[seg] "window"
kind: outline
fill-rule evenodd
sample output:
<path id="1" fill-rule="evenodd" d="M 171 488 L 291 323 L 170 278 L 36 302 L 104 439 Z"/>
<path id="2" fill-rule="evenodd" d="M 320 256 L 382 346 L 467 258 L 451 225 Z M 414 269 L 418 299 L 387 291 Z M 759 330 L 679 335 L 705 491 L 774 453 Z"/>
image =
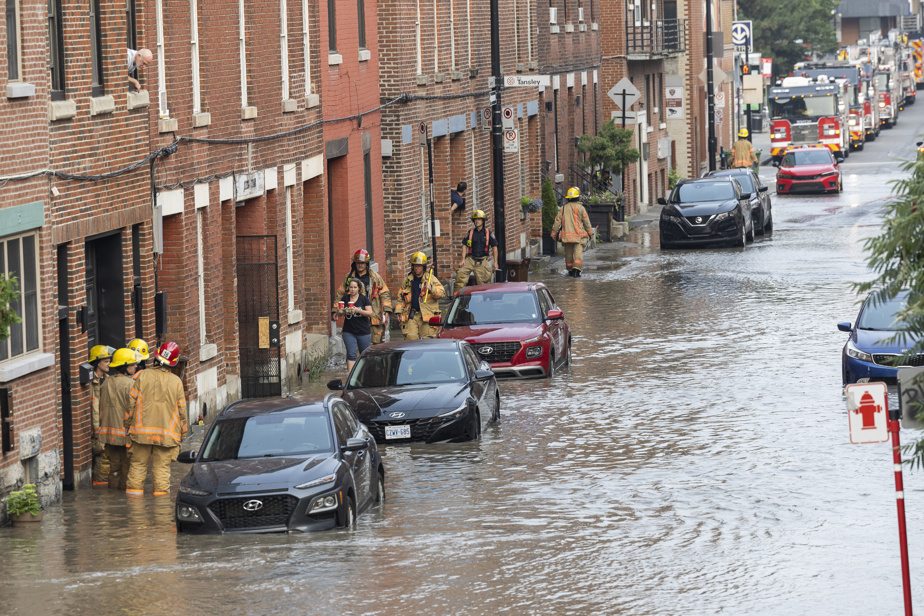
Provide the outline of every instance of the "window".
<path id="1" fill-rule="evenodd" d="M 49 47 L 50 95 L 51 100 L 63 100 L 65 96 L 63 30 L 61 4 L 63 0 L 48 0 L 48 31 Z"/>
<path id="2" fill-rule="evenodd" d="M 0 240 L 0 272 L 7 278 L 16 277 L 18 281 L 19 298 L 10 304 L 15 313 L 21 317 L 22 322 L 11 325 L 8 339 L 0 343 L 0 361 L 10 359 L 40 349 L 40 323 L 38 305 L 37 235 L 33 234 Z"/>
<path id="3" fill-rule="evenodd" d="M 19 20 L 18 0 L 5 0 L 6 35 L 7 45 L 8 73 L 8 80 L 15 81 L 20 79 L 20 58 L 21 52 L 19 30 L 20 32 Z"/>
<path id="4" fill-rule="evenodd" d="M 89 4 L 90 32 L 92 87 L 91 92 L 93 96 L 103 96 L 105 92 L 104 87 L 103 68 L 102 45 L 102 40 L 100 18 L 99 0 L 90 0 Z"/>
<path id="5" fill-rule="evenodd" d="M 135 0 L 126 0 L 126 6 L 125 10 L 126 14 L 126 21 L 127 35 L 126 42 L 129 49 L 137 50 L 136 23 L 136 11 Z M 193 5 L 196 0 L 192 0 Z"/>
<path id="6" fill-rule="evenodd" d="M 664 121 L 664 113 L 663 90 L 663 80 L 662 74 L 658 74 L 657 79 L 657 92 L 658 108 L 659 120 L 662 124 Z"/>
<path id="7" fill-rule="evenodd" d="M 646 122 L 650 127 L 651 121 L 651 82 L 652 80 L 650 75 L 645 75 L 645 118 Z"/>
<path id="8" fill-rule="evenodd" d="M 197 114 L 201 113 L 201 93 L 200 70 L 200 54 L 198 34 L 198 17 L 197 0 L 190 0 L 191 49 L 192 82 L 193 114 Z"/>
<path id="9" fill-rule="evenodd" d="M 305 98 L 311 94 L 311 61 L 309 41 L 309 9 L 308 0 L 302 0 L 302 22 L 303 48 L 305 71 Z"/>
<path id="10" fill-rule="evenodd" d="M 366 0 L 357 0 L 358 29 L 359 41 L 359 49 L 367 49 L 366 38 L 365 9 L 364 5 Z"/>
<path id="11" fill-rule="evenodd" d="M 285 205 L 286 243 L 285 247 L 286 251 L 286 269 L 287 291 L 287 308 L 289 312 L 293 312 L 295 308 L 294 256 L 293 251 L 294 247 L 293 232 L 292 207 L 292 187 L 288 185 L 285 189 Z"/>
<path id="12" fill-rule="evenodd" d="M 164 25 L 163 12 L 163 0 L 156 0 L 155 4 L 157 57 L 158 67 L 158 86 L 159 118 L 169 118 L 169 113 L 166 86 Z"/>
<path id="13" fill-rule="evenodd" d="M 287 32 L 288 28 L 287 21 L 287 0 L 280 0 L 280 39 L 281 61 L 281 78 L 282 100 L 288 100 L 290 96 L 289 70 L 288 53 L 288 43 Z"/>
<path id="14" fill-rule="evenodd" d="M 332 55 L 337 53 L 336 36 L 336 0 L 328 0 L 327 5 L 328 11 L 329 51 Z"/>
<path id="15" fill-rule="evenodd" d="M 207 343 L 207 330 L 205 290 L 204 277 L 205 279 L 204 266 L 204 250 L 205 242 L 203 225 L 204 227 L 204 222 L 205 208 L 200 208 L 196 210 L 197 235 L 197 272 L 198 294 L 199 321 L 200 333 L 200 344 L 203 345 Z"/>
<path id="16" fill-rule="evenodd" d="M 245 5 L 244 0 L 239 0 L 239 50 L 241 89 L 241 104 L 242 108 L 248 107 L 247 80 L 246 45 Z"/>

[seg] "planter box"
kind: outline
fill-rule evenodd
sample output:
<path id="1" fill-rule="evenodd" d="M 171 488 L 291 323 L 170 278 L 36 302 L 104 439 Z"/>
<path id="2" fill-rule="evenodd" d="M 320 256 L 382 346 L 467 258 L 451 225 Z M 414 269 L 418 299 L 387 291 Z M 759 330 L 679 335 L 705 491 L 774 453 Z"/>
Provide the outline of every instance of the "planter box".
<path id="1" fill-rule="evenodd" d="M 583 203 L 587 212 L 592 226 L 598 227 L 601 242 L 611 242 L 613 239 L 613 216 L 615 208 L 615 203 Z"/>
<path id="2" fill-rule="evenodd" d="M 11 515 L 9 517 L 13 525 L 24 524 L 43 521 L 44 511 L 40 511 L 38 514 L 34 515 L 30 513 Z"/>
<path id="3" fill-rule="evenodd" d="M 555 256 L 557 248 L 557 243 L 551 236 L 549 232 L 542 232 L 542 255 L 546 255 Z"/>

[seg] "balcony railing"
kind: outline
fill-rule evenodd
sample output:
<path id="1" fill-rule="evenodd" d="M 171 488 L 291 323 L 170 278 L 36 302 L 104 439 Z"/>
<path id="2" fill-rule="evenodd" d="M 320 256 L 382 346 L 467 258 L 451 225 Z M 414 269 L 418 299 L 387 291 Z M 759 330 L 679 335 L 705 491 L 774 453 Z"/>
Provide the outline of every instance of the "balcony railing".
<path id="1" fill-rule="evenodd" d="M 627 54 L 632 55 L 646 54 L 651 55 L 667 55 L 686 52 L 685 20 L 675 19 L 668 20 L 656 20 L 645 25 L 637 26 L 627 25 L 626 34 Z"/>

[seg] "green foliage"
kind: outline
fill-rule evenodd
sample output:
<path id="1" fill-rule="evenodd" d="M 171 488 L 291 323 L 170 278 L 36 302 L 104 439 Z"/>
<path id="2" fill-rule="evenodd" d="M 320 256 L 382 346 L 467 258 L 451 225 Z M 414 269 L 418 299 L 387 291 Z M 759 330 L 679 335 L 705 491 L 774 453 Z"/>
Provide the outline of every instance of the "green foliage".
<path id="1" fill-rule="evenodd" d="M 613 175 L 620 175 L 627 166 L 637 161 L 640 155 L 637 149 L 632 147 L 634 131 L 630 129 L 623 129 L 616 127 L 615 121 L 611 119 L 604 123 L 597 135 L 584 134 L 580 137 L 578 148 L 586 157 L 585 162 L 579 163 L 582 168 L 591 172 L 606 171 Z"/>
<path id="2" fill-rule="evenodd" d="M 4 275 L 0 274 L 0 343 L 9 337 L 9 329 L 11 325 L 21 322 L 21 319 L 12 308 L 11 304 L 19 298 L 20 294 L 18 290 L 18 281 L 16 277 L 5 278 Z"/>
<path id="3" fill-rule="evenodd" d="M 546 178 L 542 186 L 542 200 L 543 204 L 542 211 L 542 230 L 545 232 L 551 232 L 556 217 L 558 213 L 558 207 L 553 184 L 550 178 Z"/>
<path id="4" fill-rule="evenodd" d="M 893 298 L 901 291 L 906 289 L 910 291 L 907 303 L 897 316 L 901 322 L 903 331 L 897 334 L 893 339 L 919 340 L 898 360 L 903 363 L 916 355 L 924 352 L 924 215 L 924 159 L 919 158 L 916 162 L 908 162 L 903 165 L 903 169 L 912 173 L 906 179 L 894 181 L 894 199 L 884 206 L 884 220 L 881 234 L 865 240 L 865 248 L 868 253 L 867 266 L 877 274 L 871 281 L 854 284 L 855 291 L 862 296 L 869 293 L 874 303 L 884 302 Z M 906 461 L 924 468 L 924 440 L 903 448 L 913 456 Z"/>
<path id="5" fill-rule="evenodd" d="M 40 512 L 41 507 L 36 490 L 35 484 L 25 484 L 22 490 L 11 492 L 4 501 L 8 515 L 21 515 L 27 513 L 36 515 Z"/>
<path id="6" fill-rule="evenodd" d="M 753 21 L 754 43 L 754 52 L 773 59 L 774 74 L 785 74 L 792 70 L 794 64 L 815 52 L 826 53 L 836 51 L 837 45 L 833 14 L 840 0 L 775 0 L 771 3 L 764 0 L 738 0 L 739 19 Z"/>
<path id="7" fill-rule="evenodd" d="M 537 212 L 541 210 L 543 206 L 543 200 L 540 198 L 534 198 L 523 196 L 521 199 L 521 208 L 524 212 L 529 213 Z"/>
<path id="8" fill-rule="evenodd" d="M 309 380 L 318 380 L 324 373 L 328 364 L 328 357 L 326 353 L 321 353 L 313 356 L 309 356 L 304 367 L 304 370 L 307 375 Z"/>
<path id="9" fill-rule="evenodd" d="M 669 172 L 668 177 L 669 188 L 673 189 L 677 182 L 681 177 L 676 168 L 672 167 Z"/>

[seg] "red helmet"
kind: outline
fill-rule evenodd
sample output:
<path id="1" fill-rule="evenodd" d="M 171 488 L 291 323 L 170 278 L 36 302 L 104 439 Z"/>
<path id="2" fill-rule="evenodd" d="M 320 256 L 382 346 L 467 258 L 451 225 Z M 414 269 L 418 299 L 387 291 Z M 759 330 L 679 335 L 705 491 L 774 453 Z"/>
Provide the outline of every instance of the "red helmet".
<path id="1" fill-rule="evenodd" d="M 156 353 L 155 358 L 165 365 L 171 367 L 175 366 L 178 361 L 180 353 L 180 347 L 174 342 L 167 342 L 162 344 Z"/>
<path id="2" fill-rule="evenodd" d="M 354 253 L 353 258 L 353 262 L 361 262 L 368 263 L 371 259 L 369 252 L 364 249 L 359 249 Z"/>

